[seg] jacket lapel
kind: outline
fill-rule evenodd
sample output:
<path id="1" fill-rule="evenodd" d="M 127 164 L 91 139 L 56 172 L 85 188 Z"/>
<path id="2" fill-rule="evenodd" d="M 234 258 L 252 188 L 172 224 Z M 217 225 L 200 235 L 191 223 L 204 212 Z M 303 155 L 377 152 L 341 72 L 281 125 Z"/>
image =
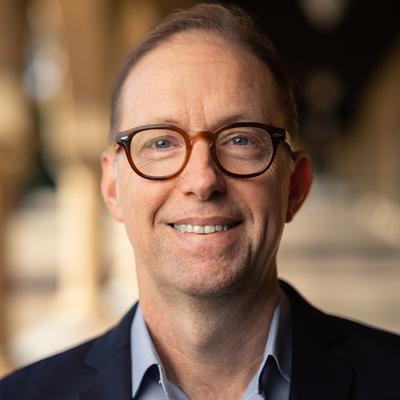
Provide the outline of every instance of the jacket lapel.
<path id="1" fill-rule="evenodd" d="M 86 400 L 132 400 L 131 371 L 130 353 L 129 348 L 121 349 L 102 369 L 96 377 L 91 383 L 87 390 L 79 399 Z"/>
<path id="2" fill-rule="evenodd" d="M 86 366 L 98 372 L 97 376 L 90 384 L 82 395 L 77 399 L 84 400 L 132 400 L 131 358 L 130 341 L 130 328 L 137 305 L 137 303 L 124 318 L 118 326 L 98 339 L 93 346 L 86 359 Z"/>
<path id="3" fill-rule="evenodd" d="M 307 332 L 300 332 L 298 328 L 294 328 L 294 333 L 291 382 L 290 400 L 349 400 L 353 381 L 353 373 L 347 366 L 330 354 L 328 349 L 324 348 L 320 343 L 316 343 L 314 338 Z"/>
<path id="4" fill-rule="evenodd" d="M 343 363 L 332 354 L 333 348 L 345 338 L 332 322 L 331 317 L 314 308 L 305 301 L 294 289 L 284 282 L 280 282 L 291 303 L 293 318 L 292 370 L 291 375 L 291 381 L 290 400 L 348 400 L 350 396 L 354 375 L 348 366 Z"/>

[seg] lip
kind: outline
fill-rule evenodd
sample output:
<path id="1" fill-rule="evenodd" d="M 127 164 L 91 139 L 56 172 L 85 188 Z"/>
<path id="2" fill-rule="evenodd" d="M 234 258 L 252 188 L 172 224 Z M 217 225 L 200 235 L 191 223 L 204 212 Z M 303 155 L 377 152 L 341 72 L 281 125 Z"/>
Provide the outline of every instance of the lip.
<path id="1" fill-rule="evenodd" d="M 211 218 L 185 218 L 179 219 L 169 223 L 169 225 L 175 225 L 173 224 L 182 225 L 195 225 L 199 226 L 214 225 L 230 225 L 234 223 L 240 223 L 243 221 L 239 219 L 240 218 L 236 219 L 231 217 L 215 217 Z"/>

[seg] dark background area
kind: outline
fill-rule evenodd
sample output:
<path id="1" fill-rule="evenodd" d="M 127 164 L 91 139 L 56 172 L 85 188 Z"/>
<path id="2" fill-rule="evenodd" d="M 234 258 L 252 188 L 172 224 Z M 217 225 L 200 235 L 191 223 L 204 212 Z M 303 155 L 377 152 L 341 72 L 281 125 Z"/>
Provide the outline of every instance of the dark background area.
<path id="1" fill-rule="evenodd" d="M 319 146 L 328 145 L 333 136 L 345 134 L 357 111 L 365 89 L 382 61 L 400 37 L 400 2 L 396 0 L 350 0 L 338 20 L 330 26 L 315 25 L 308 19 L 298 0 L 263 1 L 248 0 L 231 2 L 245 8 L 263 28 L 285 60 L 288 69 L 297 80 L 296 99 L 300 116 L 300 127 L 302 134 L 312 153 L 316 153 Z M 307 93 L 308 82 L 313 75 L 322 71 L 332 75 L 339 86 L 336 103 L 322 114 L 311 109 Z M 319 125 L 328 124 L 327 129 L 319 129 L 317 134 L 308 128 L 311 113 L 311 120 L 316 118 Z M 317 167 L 324 168 L 324 160 L 313 154 Z M 334 120 L 335 128 L 333 133 L 331 127 L 332 119 Z M 320 0 L 320 3 L 336 3 L 327 1 Z M 315 0 L 307 3 L 319 3 Z"/>
<path id="2" fill-rule="evenodd" d="M 231 2 L 245 8 L 258 22 L 272 40 L 276 48 L 283 56 L 289 69 L 296 78 L 301 89 L 306 78 L 317 69 L 327 69 L 335 71 L 342 80 L 345 93 L 341 107 L 341 115 L 344 123 L 352 115 L 359 100 L 363 89 L 382 59 L 400 36 L 400 2 L 396 0 L 357 0 L 349 1 L 348 7 L 339 23 L 330 29 L 319 29 L 311 25 L 300 8 L 299 1 L 293 0 L 265 1 L 248 0 Z M 300 89 L 297 93 L 300 111 L 304 109 L 304 102 Z"/>

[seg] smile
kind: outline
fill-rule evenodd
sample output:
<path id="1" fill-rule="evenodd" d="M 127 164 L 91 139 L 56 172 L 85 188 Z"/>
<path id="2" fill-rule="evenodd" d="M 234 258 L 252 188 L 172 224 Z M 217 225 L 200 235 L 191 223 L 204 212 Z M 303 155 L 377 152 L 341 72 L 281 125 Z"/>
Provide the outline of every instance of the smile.
<path id="1" fill-rule="evenodd" d="M 207 234 L 208 234 L 231 229 L 237 226 L 241 222 L 237 222 L 227 225 L 207 225 L 203 226 L 193 225 L 187 225 L 183 224 L 181 225 L 175 224 L 171 224 L 172 227 L 178 231 L 184 233 Z"/>

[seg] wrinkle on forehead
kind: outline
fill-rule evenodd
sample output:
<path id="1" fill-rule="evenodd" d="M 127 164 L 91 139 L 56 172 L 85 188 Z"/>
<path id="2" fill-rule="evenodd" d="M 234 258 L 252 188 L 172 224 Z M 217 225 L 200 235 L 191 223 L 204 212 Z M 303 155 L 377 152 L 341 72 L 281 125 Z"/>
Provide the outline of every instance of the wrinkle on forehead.
<path id="1" fill-rule="evenodd" d="M 256 122 L 262 122 L 270 124 L 277 120 L 282 121 L 276 99 L 272 75 L 263 62 L 253 55 L 237 48 L 209 35 L 209 41 L 183 38 L 174 39 L 145 56 L 130 73 L 125 84 L 122 96 L 123 107 L 121 131 L 140 125 L 154 123 L 164 123 L 168 120 L 180 121 L 181 128 L 192 128 L 198 130 L 213 129 L 218 119 L 225 120 L 235 115 L 242 115 Z"/>

